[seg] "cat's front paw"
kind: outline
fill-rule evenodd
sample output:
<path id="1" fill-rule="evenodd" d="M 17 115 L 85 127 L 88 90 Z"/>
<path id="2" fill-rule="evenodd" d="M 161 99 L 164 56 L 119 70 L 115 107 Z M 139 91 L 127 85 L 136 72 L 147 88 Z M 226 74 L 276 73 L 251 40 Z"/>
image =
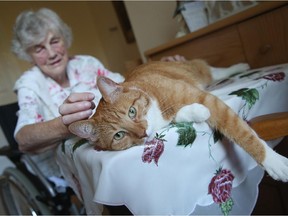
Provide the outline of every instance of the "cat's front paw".
<path id="1" fill-rule="evenodd" d="M 187 105 L 181 108 L 178 112 L 175 119 L 176 122 L 196 122 L 198 123 L 206 121 L 210 116 L 210 112 L 208 108 L 202 104 L 194 103 L 193 104 Z"/>
<path id="2" fill-rule="evenodd" d="M 262 164 L 264 168 L 271 177 L 276 180 L 280 180 L 284 182 L 288 182 L 288 158 L 285 157 L 272 150 L 269 146 L 265 145 L 266 155 L 265 159 Z"/>

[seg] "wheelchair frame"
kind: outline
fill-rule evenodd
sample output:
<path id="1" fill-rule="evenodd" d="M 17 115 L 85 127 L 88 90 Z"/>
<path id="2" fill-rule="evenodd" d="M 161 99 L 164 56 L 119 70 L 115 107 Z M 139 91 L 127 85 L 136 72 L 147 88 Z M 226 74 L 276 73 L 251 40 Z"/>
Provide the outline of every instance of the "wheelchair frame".
<path id="1" fill-rule="evenodd" d="M 76 215 L 85 214 L 84 207 L 79 210 L 76 206 L 76 204 L 71 202 L 71 196 L 74 192 L 69 187 L 66 193 L 59 193 L 54 189 L 54 185 L 48 180 L 29 156 L 29 155 L 21 153 L 18 149 L 18 145 L 14 138 L 14 131 L 17 121 L 16 113 L 19 108 L 17 103 L 14 103 L 0 106 L 1 117 L 0 118 L 0 124 L 9 146 L 5 146 L 0 149 L 0 156 L 4 156 L 10 159 L 16 167 L 9 167 L 5 169 L 0 177 L 0 194 L 2 197 L 4 207 L 8 215 L 55 215 L 59 214 Z M 29 172 L 26 166 L 26 163 L 33 172 L 33 174 Z"/>

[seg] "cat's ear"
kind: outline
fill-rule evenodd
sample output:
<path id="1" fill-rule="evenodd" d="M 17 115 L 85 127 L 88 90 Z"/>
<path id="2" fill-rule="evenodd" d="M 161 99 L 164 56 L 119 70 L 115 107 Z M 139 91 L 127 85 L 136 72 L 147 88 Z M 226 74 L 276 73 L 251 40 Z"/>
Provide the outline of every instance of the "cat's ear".
<path id="1" fill-rule="evenodd" d="M 90 119 L 86 120 L 85 120 L 74 122 L 71 124 L 70 124 L 68 128 L 70 132 L 82 138 L 84 138 L 92 141 L 96 141 L 97 139 L 97 134 L 95 128 L 94 121 Z"/>
<path id="2" fill-rule="evenodd" d="M 109 103 L 113 103 L 116 98 L 118 93 L 122 91 L 122 86 L 121 86 L 110 79 L 106 77 L 102 76 L 99 76 L 97 79 L 97 85 L 105 101 Z"/>

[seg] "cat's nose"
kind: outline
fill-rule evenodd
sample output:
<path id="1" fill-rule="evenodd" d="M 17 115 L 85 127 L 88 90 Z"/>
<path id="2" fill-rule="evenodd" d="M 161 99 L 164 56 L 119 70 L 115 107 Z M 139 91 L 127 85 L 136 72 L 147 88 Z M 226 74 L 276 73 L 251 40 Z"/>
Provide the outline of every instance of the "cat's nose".
<path id="1" fill-rule="evenodd" d="M 147 137 L 146 130 L 144 130 L 143 133 L 139 134 L 139 138 L 142 138 Z"/>

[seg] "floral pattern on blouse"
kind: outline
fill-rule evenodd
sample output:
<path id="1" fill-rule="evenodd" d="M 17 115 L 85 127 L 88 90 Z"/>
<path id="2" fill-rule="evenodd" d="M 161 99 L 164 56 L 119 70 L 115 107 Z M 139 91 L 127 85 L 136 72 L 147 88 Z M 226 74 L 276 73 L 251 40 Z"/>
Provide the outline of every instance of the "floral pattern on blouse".
<path id="1" fill-rule="evenodd" d="M 104 67 L 100 61 L 91 56 L 82 56 L 78 55 L 70 58 L 67 67 L 67 74 L 70 84 L 70 88 L 63 88 L 51 78 L 46 76 L 40 71 L 38 67 L 34 67 L 23 73 L 21 77 L 15 82 L 14 90 L 17 92 L 19 108 L 18 115 L 18 120 L 15 131 L 15 134 L 25 125 L 47 121 L 59 116 L 58 108 L 71 92 L 92 92 L 95 96 L 94 104 L 97 104 L 101 97 L 101 95 L 96 85 L 96 79 L 99 74 L 107 76 L 116 82 L 121 82 L 125 79 L 120 74 L 111 72 Z M 53 175 L 60 176 L 58 165 L 56 164 L 54 152 L 51 150 L 40 154 L 34 155 L 32 159 L 38 164 L 41 171 L 49 176 Z"/>

